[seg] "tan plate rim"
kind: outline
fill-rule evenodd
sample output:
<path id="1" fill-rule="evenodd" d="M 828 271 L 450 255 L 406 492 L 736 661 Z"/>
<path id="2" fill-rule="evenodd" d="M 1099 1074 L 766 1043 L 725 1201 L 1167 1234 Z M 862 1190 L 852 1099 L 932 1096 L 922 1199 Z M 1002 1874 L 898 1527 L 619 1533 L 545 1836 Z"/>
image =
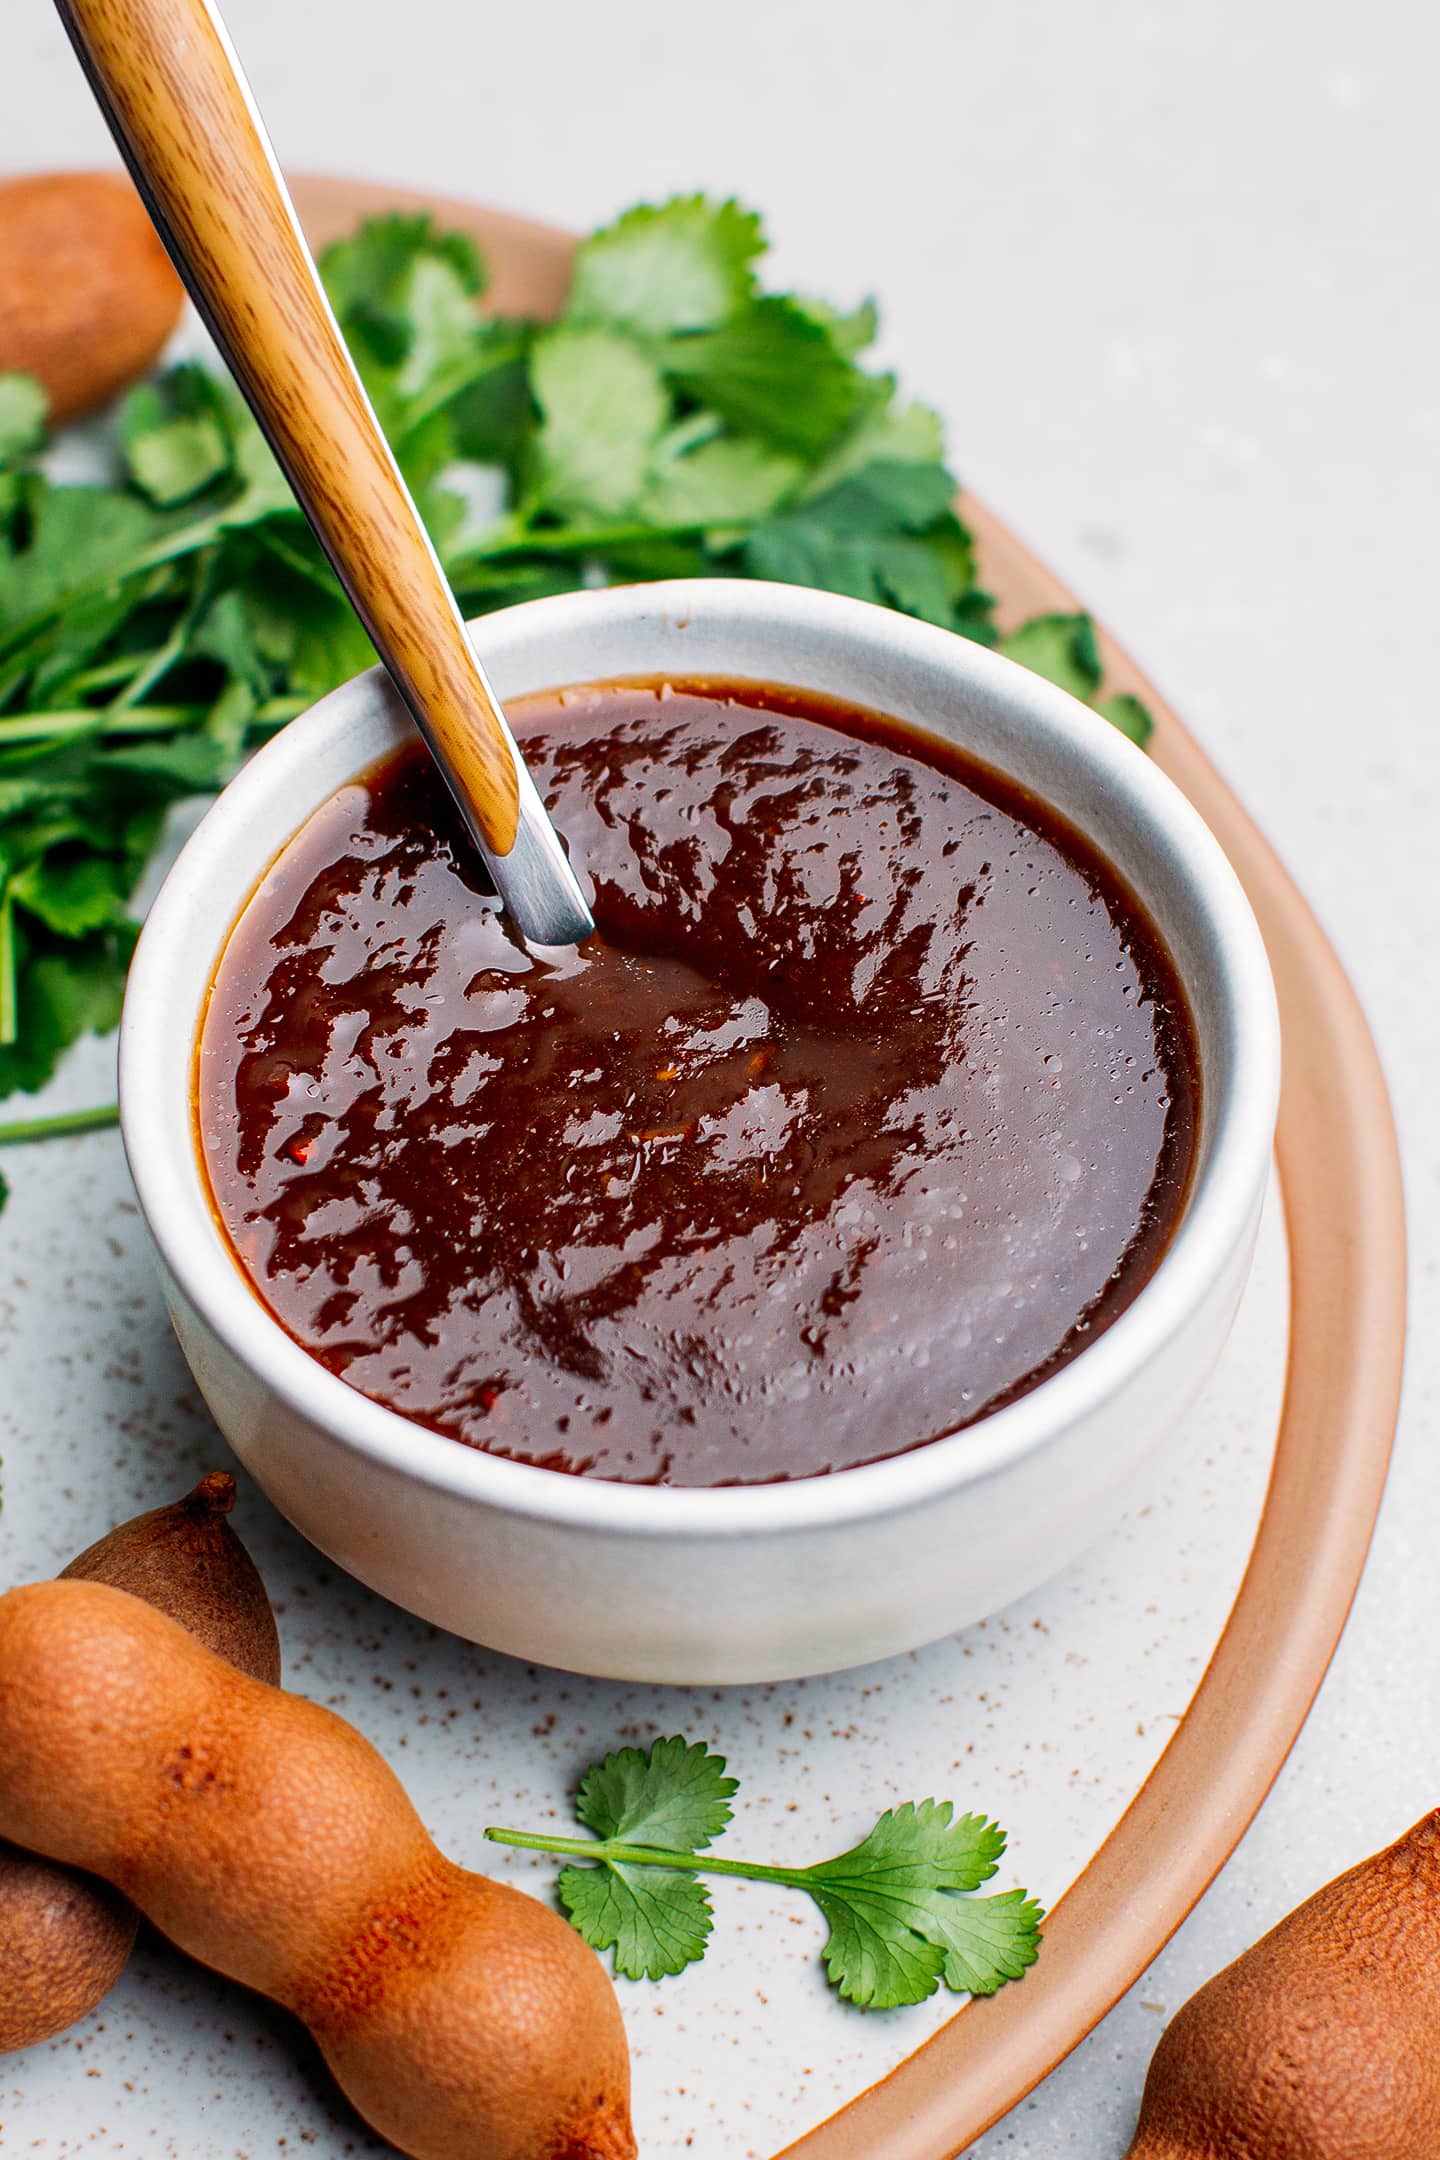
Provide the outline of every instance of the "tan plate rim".
<path id="1" fill-rule="evenodd" d="M 785 2149 L 787 2160 L 950 2160 L 1021 2099 L 1094 2027 L 1161 1948 L 1217 1874 L 1261 1804 L 1301 1727 L 1340 1636 L 1363 1568 L 1387 1470 L 1398 1409 L 1405 1327 L 1405 1238 L 1398 1149 L 1385 1083 L 1362 1011 L 1321 928 L 1273 851 L 1175 714 L 1112 639 L 1100 635 L 1110 686 L 1143 695 L 1157 719 L 1152 751 L 1220 838 L 1254 905 L 1275 971 L 1286 1063 L 1276 1140 L 1291 1267 L 1291 1327 L 1286 1386 L 1272 1475 L 1251 1558 L 1229 1619 L 1187 1712 L 1149 1778 L 1047 1922 L 1043 1958 L 1022 1984 L 963 2010 L 884 2078 Z M 446 197 L 376 183 L 306 178 L 293 185 L 311 239 L 324 242 L 378 209 L 426 210 L 477 237 L 489 258 L 491 303 L 501 312 L 553 312 L 565 294 L 572 240 L 553 228 Z M 963 511 L 977 538 L 983 578 L 1009 618 L 1080 603 L 988 510 L 967 498 Z"/>

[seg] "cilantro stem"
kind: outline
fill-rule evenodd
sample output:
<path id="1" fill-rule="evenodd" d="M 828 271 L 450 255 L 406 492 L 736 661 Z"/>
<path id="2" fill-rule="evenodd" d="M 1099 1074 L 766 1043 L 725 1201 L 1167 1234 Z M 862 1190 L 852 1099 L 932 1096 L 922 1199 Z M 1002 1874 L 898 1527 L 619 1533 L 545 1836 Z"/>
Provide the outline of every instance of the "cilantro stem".
<path id="1" fill-rule="evenodd" d="M 147 692 L 170 671 L 182 656 L 193 627 L 194 604 L 183 612 L 163 645 L 146 658 L 115 699 L 111 710 L 116 712 L 140 708 Z"/>
<path id="2" fill-rule="evenodd" d="M 13 918 L 13 895 L 7 886 L 0 898 L 0 1046 L 9 1046 L 15 1042 L 18 1032 L 17 970 Z"/>
<path id="3" fill-rule="evenodd" d="M 489 538 L 480 541 L 451 557 L 446 566 L 452 578 L 462 575 L 472 566 L 529 554 L 569 556 L 601 552 L 622 545 L 653 542 L 658 538 L 683 538 L 699 536 L 707 527 L 693 521 L 673 524 L 626 522 L 580 526 L 537 527 L 510 518 Z"/>
<path id="4" fill-rule="evenodd" d="M 89 707 L 23 712 L 0 717 L 0 748 L 53 737 L 92 734 L 127 737 L 174 732 L 204 722 L 212 708 L 206 703 L 168 705 Z M 302 698 L 273 698 L 258 707 L 251 724 L 269 726 L 282 724 L 304 710 L 309 700 Z"/>
<path id="5" fill-rule="evenodd" d="M 74 1111 L 57 1113 L 47 1116 L 0 1123 L 0 1147 L 31 1142 L 113 1126 L 118 1120 L 118 1104 L 108 1103 Z"/>
<path id="6" fill-rule="evenodd" d="M 0 718 L 0 746 L 62 736 L 90 733 L 126 735 L 169 732 L 201 720 L 210 708 L 198 705 L 157 705 L 125 708 L 80 707 L 22 712 Z"/>
<path id="7" fill-rule="evenodd" d="M 122 654 L 82 671 L 71 678 L 71 687 L 83 695 L 130 681 L 138 668 L 148 665 L 162 648 L 152 651 L 132 652 Z"/>
<path id="8" fill-rule="evenodd" d="M 805 1889 L 810 1887 L 811 1871 L 722 1858 L 704 1851 L 684 1852 L 611 1841 L 560 1837 L 491 1827 L 483 1832 L 487 1840 L 515 1847 L 575 1857 L 590 1862 L 666 1868 L 775 1883 Z"/>

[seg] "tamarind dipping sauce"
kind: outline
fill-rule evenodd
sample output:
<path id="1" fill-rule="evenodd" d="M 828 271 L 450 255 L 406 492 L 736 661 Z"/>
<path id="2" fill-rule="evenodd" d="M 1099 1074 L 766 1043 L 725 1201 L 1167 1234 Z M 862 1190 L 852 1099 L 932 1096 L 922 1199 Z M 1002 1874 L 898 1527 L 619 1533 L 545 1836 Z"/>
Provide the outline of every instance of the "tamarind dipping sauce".
<path id="1" fill-rule="evenodd" d="M 1183 1209 L 1195 1149 L 1200 1089 L 1193 1024 L 1170 958 L 1139 901 L 1085 840 L 1052 810 L 929 734 L 813 695 L 752 683 L 655 681 L 567 690 L 511 707 L 527 759 L 592 900 L 597 932 L 578 949 L 526 949 L 498 909 L 439 777 L 419 745 L 391 756 L 331 798 L 284 848 L 231 933 L 206 1010 L 197 1057 L 197 1128 L 217 1215 L 258 1296 L 299 1344 L 365 1395 L 464 1444 L 558 1471 L 686 1487 L 797 1479 L 895 1455 L 968 1424 L 1034 1386 L 1118 1317 L 1153 1273 Z"/>

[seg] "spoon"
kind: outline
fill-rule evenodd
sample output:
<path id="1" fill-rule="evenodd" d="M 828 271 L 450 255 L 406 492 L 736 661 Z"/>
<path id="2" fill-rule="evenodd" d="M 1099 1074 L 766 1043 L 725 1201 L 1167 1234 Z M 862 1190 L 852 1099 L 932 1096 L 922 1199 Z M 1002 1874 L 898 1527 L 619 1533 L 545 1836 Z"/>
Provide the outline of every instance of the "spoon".
<path id="1" fill-rule="evenodd" d="M 248 402 L 314 531 L 456 798 L 503 902 L 526 938 L 552 946 L 580 941 L 594 923 L 564 851 L 470 642 L 432 544 L 373 412 L 325 295 L 265 130 L 223 24 L 207 0 L 57 0 L 58 11 L 164 244 Z"/>

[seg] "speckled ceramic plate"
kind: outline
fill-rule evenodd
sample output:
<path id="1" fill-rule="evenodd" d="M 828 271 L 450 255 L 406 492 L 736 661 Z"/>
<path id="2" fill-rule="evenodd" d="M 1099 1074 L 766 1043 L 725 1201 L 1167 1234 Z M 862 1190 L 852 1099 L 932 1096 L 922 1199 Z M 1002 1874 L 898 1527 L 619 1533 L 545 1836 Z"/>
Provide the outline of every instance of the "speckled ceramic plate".
<path id="1" fill-rule="evenodd" d="M 290 1683 L 341 1709 L 387 1751 L 446 1849 L 544 1892 L 551 1864 L 479 1844 L 486 1822 L 534 1825 L 563 1814 L 573 1777 L 606 1747 L 675 1729 L 720 1746 L 743 1781 L 735 1849 L 789 1861 L 840 1849 L 893 1801 L 939 1791 L 1003 1817 L 1017 1876 L 1053 1906 L 1042 1960 L 1022 1985 L 956 2014 L 951 2000 L 880 2018 L 849 2011 L 827 1992 L 815 1955 L 823 1929 L 808 1905 L 756 1885 L 719 1885 L 712 1950 L 676 1982 L 622 1990 L 636 2059 L 636 2121 L 646 2159 L 951 2160 L 1093 2027 L 1173 1931 L 1235 1845 L 1294 1739 L 1342 1627 L 1370 1536 L 1393 1434 L 1403 1333 L 1403 1236 L 1394 1130 L 1368 1033 L 1328 945 L 1281 866 L 1173 714 L 1112 643 L 1102 640 L 1114 687 L 1140 690 L 1158 716 L 1155 755 L 1207 817 L 1242 874 L 1268 941 L 1281 1001 L 1287 1068 L 1278 1139 L 1279 1178 L 1241 1318 L 1212 1384 L 1182 1428 L 1148 1507 L 1021 1606 L 906 1659 L 817 1681 L 726 1692 L 631 1687 L 537 1672 L 441 1635 L 338 1576 L 249 1490 L 238 1518 L 278 1604 Z M 179 1491 L 220 1450 L 169 1336 L 113 1135 L 8 1157 L 16 1193 L 0 1239 L 0 1445 L 6 1464 L 0 1581 L 48 1573 L 111 1522 Z M 0 2146 L 41 2156 L 90 2153 L 203 2160 L 384 2151 L 336 2096 L 297 2026 L 145 1937 L 128 1973 L 96 2016 L 49 2046 L 0 2064 Z M 296 194 L 318 241 L 380 207 L 425 207 L 474 233 L 488 253 L 497 308 L 545 312 L 564 294 L 570 242 L 551 230 L 464 204 L 365 184 L 309 181 Z M 980 505 L 966 503 L 989 585 L 1012 616 L 1075 603 Z M 93 1044 L 68 1068 L 61 1094 L 94 1092 L 109 1051 Z"/>

